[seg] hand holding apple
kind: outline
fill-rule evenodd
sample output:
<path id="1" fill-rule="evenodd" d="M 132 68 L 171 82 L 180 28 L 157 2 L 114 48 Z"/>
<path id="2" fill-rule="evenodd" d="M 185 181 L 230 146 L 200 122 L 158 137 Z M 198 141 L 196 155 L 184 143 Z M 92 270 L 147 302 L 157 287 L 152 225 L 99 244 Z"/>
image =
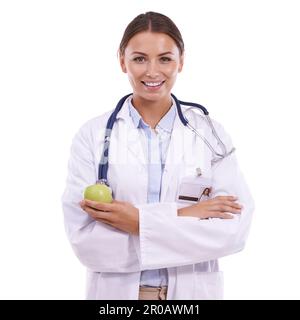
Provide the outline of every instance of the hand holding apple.
<path id="1" fill-rule="evenodd" d="M 114 200 L 110 203 L 99 202 L 85 199 L 85 200 L 80 201 L 80 205 L 83 210 L 92 218 L 97 221 L 114 227 L 125 232 L 133 234 L 139 234 L 139 210 L 129 202 Z"/>
<path id="2" fill-rule="evenodd" d="M 139 210 L 130 203 L 128 202 L 113 200 L 111 188 L 104 183 L 99 181 L 96 184 L 88 186 L 84 191 L 84 200 L 80 201 L 80 205 L 82 209 L 94 219 L 99 222 L 107 224 L 125 232 L 133 234 L 139 234 Z"/>

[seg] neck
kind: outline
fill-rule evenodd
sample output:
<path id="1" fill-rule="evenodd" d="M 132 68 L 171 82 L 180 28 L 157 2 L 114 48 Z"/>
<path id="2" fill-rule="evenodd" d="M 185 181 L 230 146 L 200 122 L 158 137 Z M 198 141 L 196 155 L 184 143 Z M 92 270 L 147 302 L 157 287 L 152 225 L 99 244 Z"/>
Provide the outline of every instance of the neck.
<path id="1" fill-rule="evenodd" d="M 133 95 L 132 103 L 135 108 L 137 109 L 141 116 L 144 122 L 151 126 L 151 128 L 155 128 L 156 126 L 166 113 L 168 112 L 172 105 L 172 101 L 171 96 L 166 97 L 165 99 L 157 100 L 153 101 L 144 99 L 140 97 Z"/>

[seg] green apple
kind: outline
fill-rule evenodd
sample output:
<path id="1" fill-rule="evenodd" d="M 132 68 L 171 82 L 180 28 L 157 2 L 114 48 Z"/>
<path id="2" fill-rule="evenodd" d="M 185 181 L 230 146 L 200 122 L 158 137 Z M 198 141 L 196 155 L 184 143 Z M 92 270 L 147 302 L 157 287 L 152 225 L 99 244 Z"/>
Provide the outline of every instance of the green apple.
<path id="1" fill-rule="evenodd" d="M 84 199 L 86 199 L 99 202 L 111 203 L 113 199 L 112 198 L 112 193 L 110 188 L 106 185 L 102 183 L 96 183 L 96 184 L 88 186 L 85 190 L 84 193 Z"/>

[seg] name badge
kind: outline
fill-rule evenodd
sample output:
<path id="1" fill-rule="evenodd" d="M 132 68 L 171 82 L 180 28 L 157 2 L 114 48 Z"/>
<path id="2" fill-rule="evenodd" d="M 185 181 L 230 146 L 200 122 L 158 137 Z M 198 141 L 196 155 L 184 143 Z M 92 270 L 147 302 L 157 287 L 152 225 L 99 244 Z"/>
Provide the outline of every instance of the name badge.
<path id="1" fill-rule="evenodd" d="M 179 185 L 177 196 L 177 201 L 182 202 L 194 203 L 205 200 L 209 199 L 212 190 L 211 183 L 211 179 L 206 178 L 202 176 L 195 176 L 197 177 L 191 176 L 187 176 L 189 177 L 184 177 L 181 181 Z"/>

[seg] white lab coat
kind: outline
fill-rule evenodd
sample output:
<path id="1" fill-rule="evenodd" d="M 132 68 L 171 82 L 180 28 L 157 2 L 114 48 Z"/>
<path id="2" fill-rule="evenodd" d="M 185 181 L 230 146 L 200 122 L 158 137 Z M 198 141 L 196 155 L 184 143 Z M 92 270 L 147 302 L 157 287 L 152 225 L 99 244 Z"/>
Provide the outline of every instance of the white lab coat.
<path id="1" fill-rule="evenodd" d="M 85 187 L 96 182 L 98 171 L 98 166 L 102 152 L 105 127 L 111 111 L 89 121 L 81 128 L 74 138 L 72 145 L 66 189 L 62 198 L 66 231 L 72 247 L 77 257 L 87 269 L 87 299 L 138 299 L 139 282 L 141 270 L 168 268 L 168 288 L 167 299 L 221 299 L 223 295 L 223 276 L 218 266 L 218 258 L 238 252 L 244 248 L 250 225 L 254 204 L 247 186 L 238 166 L 234 153 L 215 165 L 211 165 L 212 153 L 193 132 L 182 125 L 178 116 L 176 115 L 167 158 L 162 180 L 161 203 L 147 203 L 147 163 L 140 138 L 140 132 L 134 128 L 126 102 L 119 113 L 113 128 L 109 153 L 109 163 L 108 179 L 115 199 L 130 202 L 139 209 L 139 236 L 129 234 L 103 223 L 94 221 L 79 206 Z M 212 179 L 212 196 L 223 195 L 236 195 L 243 206 L 242 215 L 236 215 L 234 219 L 209 219 L 199 220 L 198 218 L 177 216 L 177 209 L 183 206 L 176 201 L 179 183 L 183 177 L 194 176 L 200 166 L 204 179 Z M 218 144 L 204 118 L 193 108 L 182 106 L 183 112 L 193 126 L 197 128 L 210 142 L 220 152 Z M 230 138 L 219 124 L 214 121 L 215 127 L 221 139 L 230 151 L 231 145 Z"/>

